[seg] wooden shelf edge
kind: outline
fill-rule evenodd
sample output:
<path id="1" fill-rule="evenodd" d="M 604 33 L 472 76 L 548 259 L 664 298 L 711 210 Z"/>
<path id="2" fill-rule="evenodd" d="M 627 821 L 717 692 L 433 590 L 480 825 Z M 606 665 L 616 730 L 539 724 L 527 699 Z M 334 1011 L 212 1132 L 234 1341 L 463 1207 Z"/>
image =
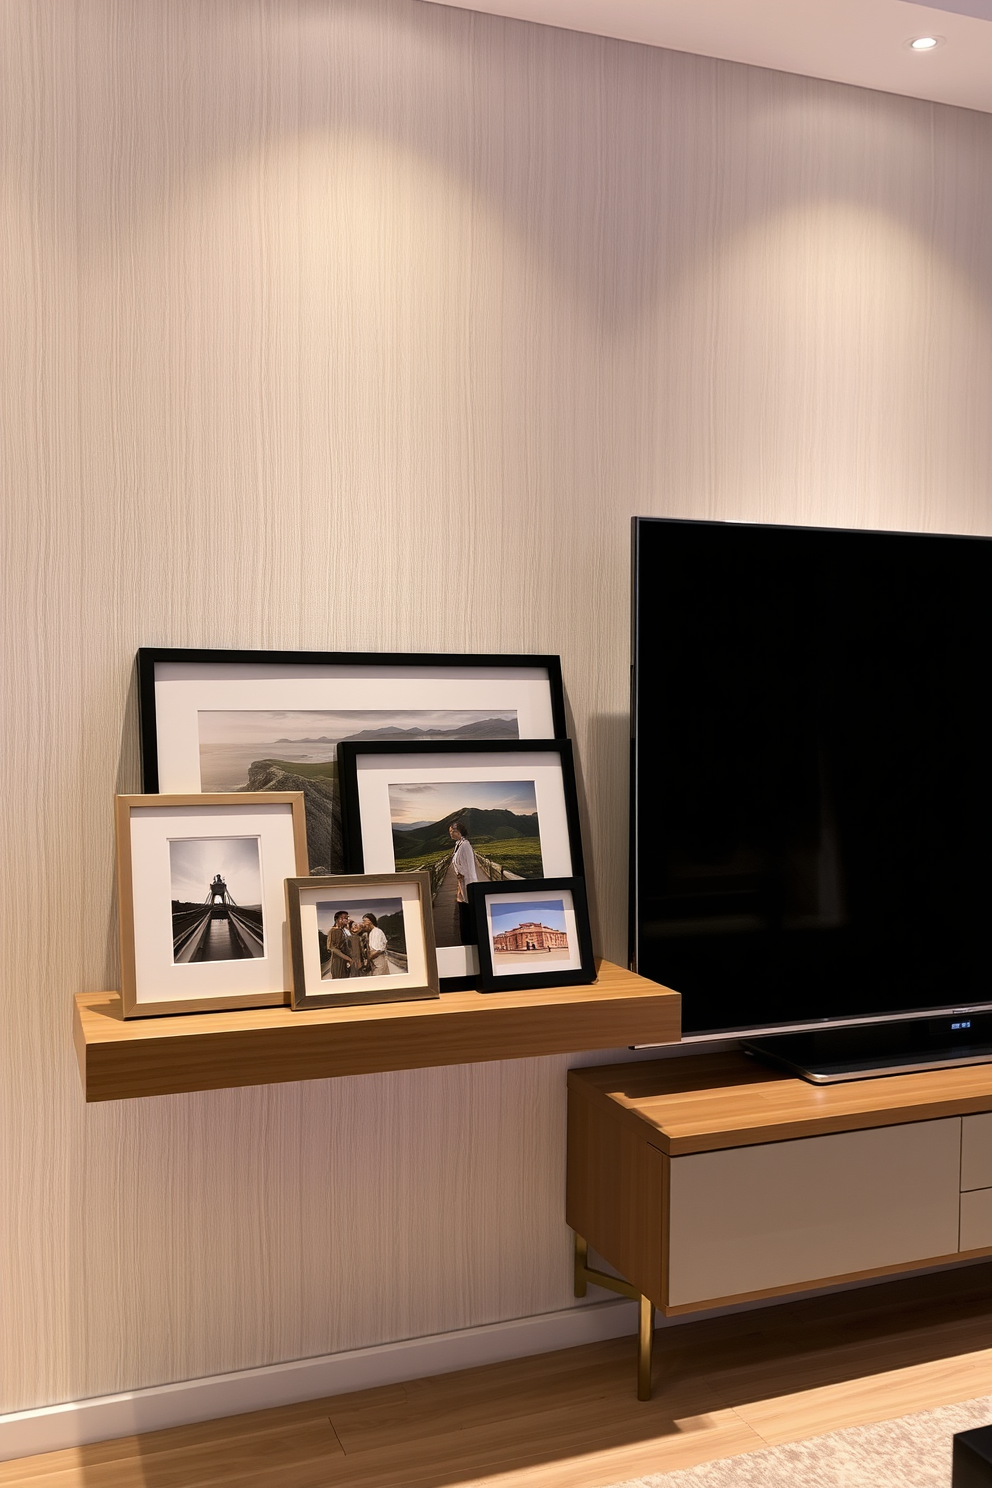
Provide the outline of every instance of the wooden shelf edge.
<path id="1" fill-rule="evenodd" d="M 74 998 L 73 1036 L 87 1103 L 208 1090 L 591 1051 L 639 1043 L 672 1043 L 680 1039 L 680 994 L 603 960 L 595 985 L 503 994 L 451 993 L 435 1001 L 384 1004 L 297 1013 L 283 1007 L 123 1020 L 117 993 L 82 993 Z"/>

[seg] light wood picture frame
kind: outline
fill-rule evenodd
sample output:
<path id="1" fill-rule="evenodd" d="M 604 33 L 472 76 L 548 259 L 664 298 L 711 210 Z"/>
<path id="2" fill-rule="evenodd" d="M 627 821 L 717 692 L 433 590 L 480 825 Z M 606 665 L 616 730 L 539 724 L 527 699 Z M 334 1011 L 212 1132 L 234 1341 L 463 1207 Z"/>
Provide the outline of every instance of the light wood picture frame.
<path id="1" fill-rule="evenodd" d="M 284 880 L 308 874 L 304 798 L 300 792 L 254 792 L 234 794 L 129 795 L 116 797 L 117 878 L 121 956 L 122 1005 L 125 1018 L 281 1005 L 291 1000 L 292 968 Z"/>
<path id="2" fill-rule="evenodd" d="M 294 1010 L 434 998 L 440 996 L 433 926 L 430 877 L 426 872 L 409 873 L 317 876 L 286 880 L 286 888 L 293 968 L 292 1006 Z"/>

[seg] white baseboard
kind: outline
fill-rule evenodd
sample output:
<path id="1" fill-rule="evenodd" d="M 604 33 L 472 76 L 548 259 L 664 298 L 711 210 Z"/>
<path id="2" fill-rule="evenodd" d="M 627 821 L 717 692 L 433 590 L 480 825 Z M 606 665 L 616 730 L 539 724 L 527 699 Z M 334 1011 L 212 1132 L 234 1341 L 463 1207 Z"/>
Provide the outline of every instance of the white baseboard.
<path id="1" fill-rule="evenodd" d="M 245 1413 L 609 1339 L 637 1331 L 637 1305 L 619 1298 L 521 1319 L 399 1342 L 98 1397 L 0 1416 L 0 1462 L 216 1418 Z"/>

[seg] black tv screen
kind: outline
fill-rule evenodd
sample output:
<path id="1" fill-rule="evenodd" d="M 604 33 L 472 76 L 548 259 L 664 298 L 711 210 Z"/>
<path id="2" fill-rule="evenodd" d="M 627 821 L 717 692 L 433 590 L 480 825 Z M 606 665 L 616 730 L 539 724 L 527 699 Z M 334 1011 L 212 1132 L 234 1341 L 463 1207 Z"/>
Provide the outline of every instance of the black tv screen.
<path id="1" fill-rule="evenodd" d="M 632 962 L 641 973 L 683 993 L 683 1036 L 764 1031 L 992 1006 L 992 743 L 990 735 L 992 539 L 635 518 L 632 830 Z"/>

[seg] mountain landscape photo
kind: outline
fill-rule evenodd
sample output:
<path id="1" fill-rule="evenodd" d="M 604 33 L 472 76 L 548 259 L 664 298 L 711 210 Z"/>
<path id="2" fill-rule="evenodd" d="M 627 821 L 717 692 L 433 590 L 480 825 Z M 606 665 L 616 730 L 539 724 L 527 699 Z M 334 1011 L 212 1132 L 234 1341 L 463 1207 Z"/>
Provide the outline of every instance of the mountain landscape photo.
<path id="1" fill-rule="evenodd" d="M 442 740 L 499 740 L 519 738 L 516 712 L 475 712 L 463 710 L 202 710 L 197 714 L 201 790 L 225 792 L 244 789 L 251 764 L 272 758 L 288 766 L 334 764 L 337 745 L 344 740 L 398 742 Z"/>
<path id="2" fill-rule="evenodd" d="M 530 856 L 534 848 L 540 857 L 539 825 L 537 813 L 521 814 L 504 809 L 489 810 L 466 806 L 447 815 L 438 821 L 409 829 L 394 827 L 394 850 L 406 856 L 432 854 L 440 850 L 449 852 L 454 848 L 448 829 L 458 819 L 464 824 L 468 838 L 477 852 L 486 853 L 488 849 L 510 845 Z M 541 875 L 530 872 L 529 877 Z"/>
<path id="3" fill-rule="evenodd" d="M 445 782 L 408 782 L 390 785 L 389 793 L 395 863 L 398 872 L 423 867 L 431 871 L 436 897 L 443 886 L 455 844 L 448 829 L 458 821 L 475 854 L 480 876 L 492 878 L 508 877 L 535 878 L 542 876 L 543 866 L 535 786 L 532 781 L 461 781 Z"/>

